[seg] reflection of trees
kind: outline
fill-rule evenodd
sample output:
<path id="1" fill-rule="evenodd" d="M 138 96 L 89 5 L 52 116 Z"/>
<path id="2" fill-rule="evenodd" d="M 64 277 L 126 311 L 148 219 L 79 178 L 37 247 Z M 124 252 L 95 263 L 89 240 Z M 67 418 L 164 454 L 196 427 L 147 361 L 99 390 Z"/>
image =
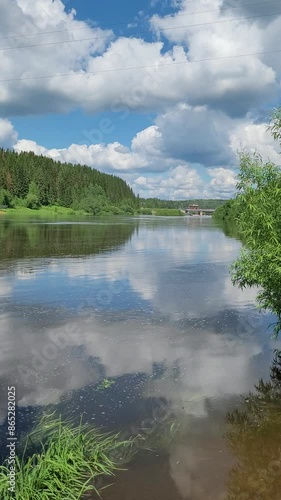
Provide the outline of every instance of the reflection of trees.
<path id="1" fill-rule="evenodd" d="M 226 236 L 231 238 L 238 239 L 243 241 L 242 235 L 240 234 L 238 229 L 234 222 L 222 221 L 216 221 L 215 219 L 216 226 L 222 230 L 225 235 Z"/>
<path id="2" fill-rule="evenodd" d="M 0 224 L 0 259 L 29 258 L 75 256 L 92 255 L 116 248 L 126 243 L 128 239 L 132 236 L 135 230 L 135 225 L 131 224 L 118 224 L 106 223 L 102 224 L 64 223 L 59 224 L 37 223 L 20 223 L 5 221 Z"/>
<path id="3" fill-rule="evenodd" d="M 228 500 L 246 499 L 265 500 L 278 500 L 281 495 L 281 351 L 275 351 L 273 362 L 271 367 L 270 382 L 265 382 L 261 379 L 257 385 L 255 393 L 249 393 L 248 397 L 243 398 L 243 410 L 236 410 L 227 415 L 227 421 L 229 428 L 227 435 L 228 442 L 239 462 L 231 471 L 228 486 Z"/>

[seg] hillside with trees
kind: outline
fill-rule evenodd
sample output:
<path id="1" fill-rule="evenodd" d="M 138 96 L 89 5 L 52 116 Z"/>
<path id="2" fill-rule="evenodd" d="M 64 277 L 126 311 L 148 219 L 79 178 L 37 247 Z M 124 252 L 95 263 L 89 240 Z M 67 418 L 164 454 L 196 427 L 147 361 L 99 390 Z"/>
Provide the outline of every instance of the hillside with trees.
<path id="1" fill-rule="evenodd" d="M 23 152 L 19 153 L 8 150 L 0 149 L 0 207 L 22 207 L 35 210 L 41 207 L 62 207 L 95 215 L 132 215 L 136 213 L 152 215 L 182 215 L 180 209 L 184 209 L 191 204 L 197 204 L 202 208 L 217 208 L 223 204 L 224 200 L 184 200 L 180 201 L 168 200 L 161 200 L 157 198 L 141 199 L 135 195 L 132 189 L 125 181 L 114 175 L 102 173 L 85 165 L 75 165 L 68 163 L 57 162 L 50 158 L 36 155 L 32 152 Z"/>
<path id="2" fill-rule="evenodd" d="M 36 209 L 42 206 L 51 206 L 56 205 L 64 207 L 69 207 L 96 215 L 115 214 L 133 214 L 139 208 L 139 200 L 125 181 L 116 176 L 102 173 L 87 166 L 56 162 L 50 158 L 38 156 L 31 152 L 18 153 L 8 150 L 0 149 L 0 205 L 11 207 L 18 206 Z"/>

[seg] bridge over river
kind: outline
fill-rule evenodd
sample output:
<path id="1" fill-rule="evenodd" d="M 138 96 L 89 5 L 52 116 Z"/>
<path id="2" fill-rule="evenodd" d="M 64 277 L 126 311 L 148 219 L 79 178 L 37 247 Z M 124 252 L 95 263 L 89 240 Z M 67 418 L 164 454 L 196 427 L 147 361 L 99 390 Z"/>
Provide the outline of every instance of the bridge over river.
<path id="1" fill-rule="evenodd" d="M 214 213 L 215 209 L 204 208 L 200 208 L 196 206 L 191 206 L 184 210 L 185 213 L 190 216 L 197 215 L 201 216 L 205 215 L 209 215 L 210 216 Z"/>

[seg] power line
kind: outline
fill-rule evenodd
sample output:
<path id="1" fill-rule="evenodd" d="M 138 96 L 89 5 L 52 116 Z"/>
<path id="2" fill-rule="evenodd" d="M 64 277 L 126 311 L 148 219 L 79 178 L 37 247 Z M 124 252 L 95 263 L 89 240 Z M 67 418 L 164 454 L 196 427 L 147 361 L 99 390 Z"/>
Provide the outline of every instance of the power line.
<path id="1" fill-rule="evenodd" d="M 184 17 L 197 14 L 201 14 L 217 12 L 222 12 L 230 9 L 236 9 L 253 6 L 265 5 L 275 3 L 280 3 L 280 0 L 272 0 L 265 2 L 258 2 L 246 4 L 242 4 L 237 6 L 233 6 L 223 7 L 220 9 L 216 9 L 201 11 L 197 11 L 184 14 L 171 13 L 172 17 L 175 14 L 176 17 Z M 107 25 L 102 24 L 98 26 L 89 26 L 82 28 L 74 28 L 62 30 L 57 30 L 41 32 L 22 34 L 8 35 L 10 36 L 0 37 L 0 40 L 8 39 L 12 39 L 20 37 L 39 36 L 47 34 L 64 33 L 76 31 L 80 31 L 97 28 L 104 27 Z M 116 23 L 111 23 L 111 26 L 126 25 L 137 22 L 142 24 L 147 23 L 147 20 L 142 21 L 130 20 Z"/>
<path id="2" fill-rule="evenodd" d="M 111 73 L 119 71 L 135 70 L 153 68 L 157 69 L 160 67 L 171 66 L 175 66 L 185 64 L 189 64 L 205 62 L 223 60 L 233 59 L 247 57 L 266 55 L 281 53 L 281 49 L 277 50 L 251 53 L 216 57 L 200 59 L 195 59 L 191 61 L 184 61 L 167 63 L 163 63 L 151 65 L 138 66 L 117 68 L 88 72 L 77 73 L 65 73 L 59 74 L 47 75 L 28 77 L 23 77 L 8 79 L 1 79 L 0 83 L 4 83 L 16 81 L 23 81 L 45 79 L 53 78 L 57 77 L 80 76 L 94 75 L 106 73 Z"/>
<path id="3" fill-rule="evenodd" d="M 252 19 L 268 17 L 277 15 L 281 15 L 281 12 L 276 12 L 274 13 L 243 17 L 224 20 L 193 24 L 189 25 L 185 25 L 176 27 L 166 28 L 162 29 L 161 32 L 181 29 L 186 28 L 198 27 L 208 25 L 219 24 L 237 21 L 247 20 Z M 96 40 L 109 38 L 107 34 L 106 36 L 90 37 L 91 38 L 78 39 L 62 41 L 50 42 L 40 44 L 20 45 L 22 46 L 0 48 L 0 51 L 6 51 L 22 49 L 38 47 L 45 46 L 49 46 L 62 44 L 69 43 L 75 43 L 79 42 Z M 151 30 L 138 31 L 140 32 L 131 33 L 130 36 L 140 35 L 148 33 L 151 33 Z"/>

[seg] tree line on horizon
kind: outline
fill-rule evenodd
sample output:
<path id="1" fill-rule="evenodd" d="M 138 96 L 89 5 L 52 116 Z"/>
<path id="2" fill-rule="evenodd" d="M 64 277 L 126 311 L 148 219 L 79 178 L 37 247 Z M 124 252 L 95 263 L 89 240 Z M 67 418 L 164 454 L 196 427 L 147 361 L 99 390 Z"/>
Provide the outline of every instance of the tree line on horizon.
<path id="1" fill-rule="evenodd" d="M 68 163 L 57 162 L 50 158 L 36 155 L 32 152 L 23 152 L 19 153 L 1 148 L 0 153 L 0 205 L 5 205 L 9 207 L 22 206 L 35 209 L 41 206 L 50 206 L 57 205 L 87 212 L 96 215 L 111 213 L 125 213 L 132 214 L 139 208 L 139 199 L 135 195 L 131 187 L 123 180 L 117 176 L 103 173 L 84 165 L 75 165 Z"/>
<path id="2" fill-rule="evenodd" d="M 199 205 L 200 208 L 205 209 L 207 208 L 212 209 L 216 209 L 225 203 L 225 200 L 219 199 L 201 199 L 179 200 L 162 200 L 158 198 L 140 198 L 140 204 L 142 208 L 147 209 L 159 208 L 160 209 L 180 209 L 184 210 L 186 208 L 190 205 L 194 204 Z"/>

